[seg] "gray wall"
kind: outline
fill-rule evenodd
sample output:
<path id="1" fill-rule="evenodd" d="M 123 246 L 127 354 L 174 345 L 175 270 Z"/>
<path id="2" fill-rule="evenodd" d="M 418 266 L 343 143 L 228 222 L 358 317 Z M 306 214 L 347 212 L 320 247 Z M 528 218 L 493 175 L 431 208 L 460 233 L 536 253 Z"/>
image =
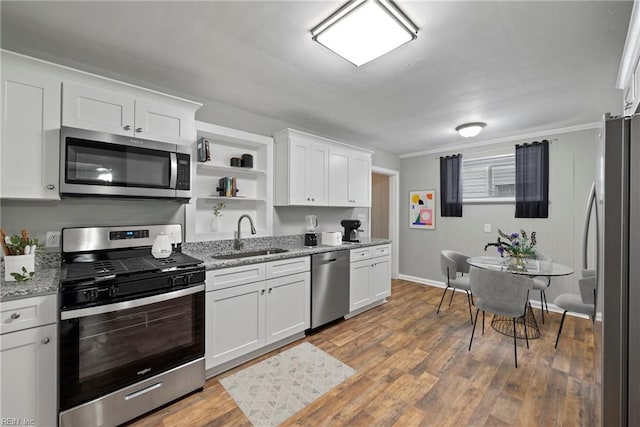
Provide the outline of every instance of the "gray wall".
<path id="1" fill-rule="evenodd" d="M 4 200 L 0 203 L 2 226 L 6 228 L 8 234 L 16 234 L 22 229 L 28 229 L 31 236 L 43 241 L 47 231 L 59 231 L 65 227 L 88 226 L 157 224 L 178 223 L 182 224 L 184 220 L 184 206 L 174 201 L 98 199 L 88 198 L 75 198 L 52 202 Z"/>
<path id="2" fill-rule="evenodd" d="M 595 129 L 547 136 L 541 139 L 550 139 L 550 202 L 548 219 L 514 219 L 515 204 L 464 204 L 462 218 L 444 218 L 440 216 L 439 157 L 460 152 L 465 158 L 491 156 L 513 150 L 514 144 L 533 141 L 516 141 L 478 148 L 401 159 L 400 196 L 400 214 L 399 273 L 431 281 L 443 282 L 444 278 L 440 272 L 439 253 L 441 249 L 452 249 L 472 255 L 497 255 L 492 248 L 483 252 L 485 244 L 496 240 L 498 227 L 507 232 L 524 230 L 537 232 L 539 249 L 550 255 L 554 261 L 573 267 L 578 273 L 581 268 L 582 237 L 584 222 L 584 212 L 591 184 L 596 178 L 595 169 L 599 131 Z M 436 189 L 436 230 L 417 230 L 408 228 L 408 195 L 410 190 Z M 578 274 L 561 278 L 554 278 L 547 294 L 550 303 L 558 293 L 570 292 L 578 293 L 577 280 Z M 492 233 L 484 233 L 483 224 L 492 224 Z"/>

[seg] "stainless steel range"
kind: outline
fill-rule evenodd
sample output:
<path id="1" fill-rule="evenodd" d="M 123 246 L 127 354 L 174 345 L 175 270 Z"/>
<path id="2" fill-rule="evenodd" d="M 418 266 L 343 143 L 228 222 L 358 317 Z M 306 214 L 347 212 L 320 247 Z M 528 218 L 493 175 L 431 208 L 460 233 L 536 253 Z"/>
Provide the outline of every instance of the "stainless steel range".
<path id="1" fill-rule="evenodd" d="M 180 225 L 151 226 L 68 228 L 62 231 L 62 261 L 60 321 L 59 418 L 61 426 L 111 426 L 125 422 L 188 393 L 203 387 L 205 380 L 204 355 L 204 291 L 205 269 L 201 261 L 181 253 L 182 231 Z M 157 259 L 151 255 L 153 240 L 161 233 L 173 238 L 175 246 L 169 257 Z"/>

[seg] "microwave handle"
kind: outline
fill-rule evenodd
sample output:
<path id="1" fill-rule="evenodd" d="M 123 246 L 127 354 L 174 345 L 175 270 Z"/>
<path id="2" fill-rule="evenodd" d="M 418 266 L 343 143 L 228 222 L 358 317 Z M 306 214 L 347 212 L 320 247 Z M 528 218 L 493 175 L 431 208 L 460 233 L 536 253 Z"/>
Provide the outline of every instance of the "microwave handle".
<path id="1" fill-rule="evenodd" d="M 170 179 L 169 188 L 174 189 L 176 188 L 177 182 L 177 155 L 175 152 L 171 152 L 170 155 Z"/>

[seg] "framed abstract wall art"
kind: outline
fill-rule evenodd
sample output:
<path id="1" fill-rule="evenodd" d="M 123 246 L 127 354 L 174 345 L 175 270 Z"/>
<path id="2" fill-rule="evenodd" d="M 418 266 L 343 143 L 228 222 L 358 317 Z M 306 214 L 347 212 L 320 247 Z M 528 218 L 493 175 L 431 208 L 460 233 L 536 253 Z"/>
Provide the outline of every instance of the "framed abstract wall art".
<path id="1" fill-rule="evenodd" d="M 420 191 L 409 191 L 409 228 L 418 229 L 435 229 L 435 190 L 424 190 Z"/>

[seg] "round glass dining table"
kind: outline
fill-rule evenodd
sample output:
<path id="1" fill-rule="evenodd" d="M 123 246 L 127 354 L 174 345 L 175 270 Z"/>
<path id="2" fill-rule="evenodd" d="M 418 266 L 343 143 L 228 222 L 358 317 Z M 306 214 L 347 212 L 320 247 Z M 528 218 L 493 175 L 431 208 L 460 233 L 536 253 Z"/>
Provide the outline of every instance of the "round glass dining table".
<path id="1" fill-rule="evenodd" d="M 570 275 L 574 273 L 573 269 L 565 265 L 553 262 L 543 260 L 525 259 L 525 269 L 516 271 L 509 269 L 509 257 L 503 257 L 478 256 L 468 258 L 467 263 L 475 267 L 508 273 L 530 276 L 542 276 L 549 277 Z"/>
<path id="2" fill-rule="evenodd" d="M 527 259 L 523 270 L 515 270 L 510 267 L 509 258 L 505 257 L 476 256 L 468 258 L 467 263 L 474 267 L 504 272 L 506 274 L 517 274 L 532 277 L 554 277 L 570 275 L 574 273 L 573 269 L 567 266 L 549 261 L 541 260 Z M 540 331 L 530 303 L 528 303 L 524 318 L 517 319 L 515 332 L 516 338 L 525 339 L 525 329 L 528 339 L 540 338 Z M 513 337 L 514 333 L 512 318 L 494 314 L 491 324 L 495 330 L 505 335 Z"/>

